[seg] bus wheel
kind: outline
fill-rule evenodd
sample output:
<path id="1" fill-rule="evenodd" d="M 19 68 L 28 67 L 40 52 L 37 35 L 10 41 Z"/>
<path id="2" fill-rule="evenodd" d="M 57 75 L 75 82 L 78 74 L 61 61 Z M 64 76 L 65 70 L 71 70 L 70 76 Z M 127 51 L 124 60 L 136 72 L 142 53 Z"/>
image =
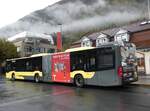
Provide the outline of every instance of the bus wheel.
<path id="1" fill-rule="evenodd" d="M 34 79 L 34 80 L 37 84 L 40 80 L 39 74 L 35 74 Z"/>
<path id="2" fill-rule="evenodd" d="M 13 81 L 15 81 L 15 74 L 13 72 L 11 79 Z"/>
<path id="3" fill-rule="evenodd" d="M 84 79 L 82 75 L 79 74 L 75 76 L 74 81 L 75 85 L 78 87 L 83 87 L 84 85 Z"/>

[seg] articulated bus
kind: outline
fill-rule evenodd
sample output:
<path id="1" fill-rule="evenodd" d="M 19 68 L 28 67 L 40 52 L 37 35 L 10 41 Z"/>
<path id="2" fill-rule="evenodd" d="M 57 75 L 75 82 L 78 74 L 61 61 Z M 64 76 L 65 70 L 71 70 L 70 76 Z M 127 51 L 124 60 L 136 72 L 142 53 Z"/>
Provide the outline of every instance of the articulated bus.
<path id="1" fill-rule="evenodd" d="M 7 60 L 6 67 L 7 71 L 6 74 L 6 78 L 13 80 L 19 79 L 28 80 L 33 80 L 36 82 L 42 81 L 45 82 L 56 82 L 69 83 L 73 83 L 78 87 L 82 87 L 85 85 L 109 86 L 118 86 L 131 83 L 138 80 L 137 71 L 137 67 L 135 55 L 131 49 L 133 48 L 128 47 L 126 48 L 119 45 L 112 44 L 108 44 L 100 47 L 83 47 L 79 48 L 69 49 L 64 52 L 60 52 L 46 55 L 29 57 L 13 59 Z"/>

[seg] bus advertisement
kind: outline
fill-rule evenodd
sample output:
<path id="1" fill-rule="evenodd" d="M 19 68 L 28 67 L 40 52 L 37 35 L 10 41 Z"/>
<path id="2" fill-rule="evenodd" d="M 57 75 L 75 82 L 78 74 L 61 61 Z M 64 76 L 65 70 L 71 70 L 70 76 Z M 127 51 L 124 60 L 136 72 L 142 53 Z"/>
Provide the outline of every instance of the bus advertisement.
<path id="1" fill-rule="evenodd" d="M 108 44 L 101 47 L 83 47 L 71 49 L 66 50 L 65 52 L 61 52 L 50 54 L 32 57 L 28 57 L 15 59 L 11 59 L 7 60 L 6 65 L 6 78 L 13 80 L 19 79 L 28 80 L 33 80 L 36 82 L 42 81 L 45 82 L 53 82 L 72 83 L 76 85 L 78 87 L 82 87 L 85 85 L 109 86 L 119 86 L 133 82 L 137 81 L 138 80 L 137 71 L 137 66 L 135 54 L 131 50 L 134 48 L 128 47 L 123 47 L 119 45 L 112 44 Z"/>

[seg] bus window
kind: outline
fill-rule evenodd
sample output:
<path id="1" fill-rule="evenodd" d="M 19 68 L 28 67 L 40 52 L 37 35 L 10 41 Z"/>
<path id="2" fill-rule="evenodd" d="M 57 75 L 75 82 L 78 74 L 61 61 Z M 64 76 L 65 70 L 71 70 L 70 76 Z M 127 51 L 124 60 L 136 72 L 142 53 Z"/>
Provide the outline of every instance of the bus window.
<path id="1" fill-rule="evenodd" d="M 97 63 L 98 67 L 99 70 L 105 69 L 109 69 L 114 68 L 115 64 L 114 63 L 115 59 L 114 61 L 114 53 L 112 49 L 113 48 L 107 48 L 103 49 L 104 48 L 98 50 L 98 56 L 97 57 L 98 61 L 98 65 Z"/>
<path id="2" fill-rule="evenodd" d="M 25 60 L 24 60 L 18 59 L 20 60 L 16 60 L 15 64 L 12 65 L 15 67 L 15 71 L 22 71 L 26 70 L 26 67 Z"/>
<path id="3" fill-rule="evenodd" d="M 76 66 L 75 61 L 72 61 L 71 65 L 72 63 L 71 67 L 71 71 L 75 70 L 76 68 Z M 75 59 L 74 57 L 73 60 Z"/>
<path id="4" fill-rule="evenodd" d="M 26 64 L 26 70 L 29 71 L 33 71 L 32 64 L 32 62 L 31 61 L 27 61 Z"/>
<path id="5" fill-rule="evenodd" d="M 72 71 L 77 70 L 82 70 L 84 67 L 84 60 L 83 53 L 78 53 L 74 52 L 71 56 L 71 69 Z"/>
<path id="6" fill-rule="evenodd" d="M 35 70 L 42 71 L 42 64 L 41 66 L 42 62 L 42 58 L 40 57 L 33 57 L 35 58 L 31 58 L 31 64 L 32 62 L 31 66 L 32 64 L 32 70 Z"/>
<path id="7" fill-rule="evenodd" d="M 12 70 L 12 63 L 7 61 L 6 68 L 6 72 L 8 72 Z"/>
<path id="8" fill-rule="evenodd" d="M 77 55 L 76 66 L 76 70 L 82 70 L 83 68 L 83 59 L 82 55 L 77 54 L 79 55 Z"/>
<path id="9" fill-rule="evenodd" d="M 76 53 L 78 52 L 74 52 L 71 56 L 71 69 L 72 71 L 77 70 L 92 71 L 94 70 L 95 72 L 96 68 L 96 51 L 94 50 L 90 50 L 88 51 L 84 51 Z"/>
<path id="10" fill-rule="evenodd" d="M 93 68 L 95 67 L 96 63 L 95 57 L 91 57 L 90 60 L 90 67 Z"/>

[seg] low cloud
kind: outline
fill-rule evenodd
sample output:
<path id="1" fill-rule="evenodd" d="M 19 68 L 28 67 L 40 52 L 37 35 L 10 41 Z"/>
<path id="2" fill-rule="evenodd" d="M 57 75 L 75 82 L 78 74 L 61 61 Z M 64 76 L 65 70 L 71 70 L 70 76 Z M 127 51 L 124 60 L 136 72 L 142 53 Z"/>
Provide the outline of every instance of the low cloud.
<path id="1" fill-rule="evenodd" d="M 63 0 L 55 5 L 49 6 L 46 8 L 32 13 L 21 19 L 15 23 L 0 30 L 0 35 L 4 34 L 7 35 L 11 36 L 17 33 L 24 31 L 29 31 L 37 33 L 47 33 L 49 34 L 55 32 L 60 31 L 60 26 L 57 24 L 62 24 L 63 32 L 76 32 L 80 31 L 91 30 L 95 28 L 100 28 L 107 27 L 113 24 L 117 24 L 115 25 L 126 23 L 131 21 L 135 21 L 140 19 L 147 18 L 148 14 L 146 7 L 146 1 L 140 0 L 89 0 Z"/>

